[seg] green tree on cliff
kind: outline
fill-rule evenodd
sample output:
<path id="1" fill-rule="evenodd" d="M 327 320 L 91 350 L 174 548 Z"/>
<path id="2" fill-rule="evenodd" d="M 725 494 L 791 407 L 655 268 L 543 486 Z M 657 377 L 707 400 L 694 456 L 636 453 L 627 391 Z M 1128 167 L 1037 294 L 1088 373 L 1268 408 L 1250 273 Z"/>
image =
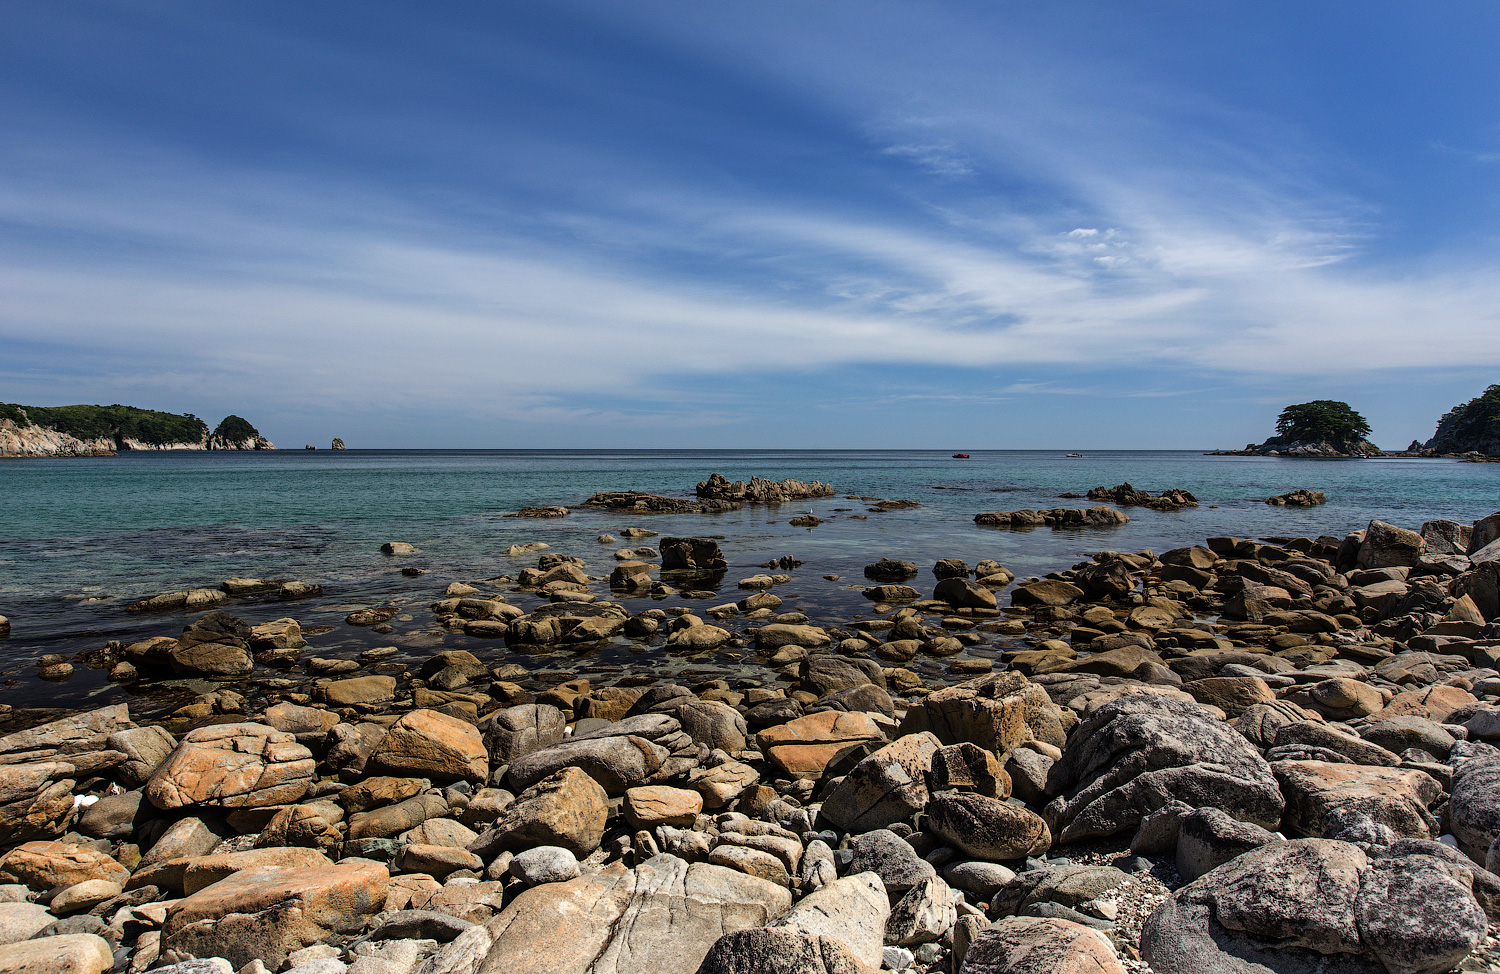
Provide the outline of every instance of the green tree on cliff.
<path id="1" fill-rule="evenodd" d="M 1283 440 L 1295 442 L 1308 441 L 1324 441 L 1337 445 L 1357 444 L 1369 436 L 1371 429 L 1365 418 L 1342 401 L 1319 400 L 1286 407 L 1279 415 L 1276 425 L 1277 432 Z"/>

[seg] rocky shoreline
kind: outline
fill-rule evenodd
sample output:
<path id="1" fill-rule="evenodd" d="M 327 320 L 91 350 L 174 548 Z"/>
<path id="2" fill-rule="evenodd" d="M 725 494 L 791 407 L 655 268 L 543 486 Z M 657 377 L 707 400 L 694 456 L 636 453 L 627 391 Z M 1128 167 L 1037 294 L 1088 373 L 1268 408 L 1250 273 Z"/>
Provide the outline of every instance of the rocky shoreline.
<path id="1" fill-rule="evenodd" d="M 1492 970 L 1500 901 L 1500 553 L 1500 512 L 1468 524 L 1434 520 L 1413 531 L 1379 521 L 1343 538 L 1218 539 L 1168 552 L 1106 552 L 1049 576 L 1018 579 L 997 562 L 877 560 L 865 569 L 868 612 L 858 618 L 812 619 L 781 597 L 801 566 L 789 556 L 737 579 L 714 538 L 662 536 L 633 522 L 606 575 L 588 571 L 593 558 L 518 544 L 525 565 L 506 577 L 447 582 L 427 608 L 435 624 L 473 641 L 412 665 L 377 647 L 348 660 L 310 656 L 296 606 L 316 584 L 245 578 L 132 603 L 141 618 L 194 612 L 180 633 L 102 648 L 89 661 L 119 681 L 198 680 L 202 693 L 170 714 L 143 721 L 122 703 L 24 728 L 25 711 L 10 709 L 0 759 L 0 971 L 355 974 L 858 972 L 871 970 L 1107 974 L 1269 970 L 1415 974 Z M 758 675 L 685 684 L 485 662 L 487 644 L 540 654 L 619 640 L 692 659 L 739 653 Z M 696 502 L 777 503 L 828 485 L 709 480 Z M 252 625 L 231 612 L 243 599 L 285 603 L 286 618 Z M 402 606 L 351 610 L 344 624 L 388 633 Z M 1061 511 L 980 514 L 998 527 L 1070 522 Z M 392 565 L 411 569 L 412 545 L 390 543 Z"/>

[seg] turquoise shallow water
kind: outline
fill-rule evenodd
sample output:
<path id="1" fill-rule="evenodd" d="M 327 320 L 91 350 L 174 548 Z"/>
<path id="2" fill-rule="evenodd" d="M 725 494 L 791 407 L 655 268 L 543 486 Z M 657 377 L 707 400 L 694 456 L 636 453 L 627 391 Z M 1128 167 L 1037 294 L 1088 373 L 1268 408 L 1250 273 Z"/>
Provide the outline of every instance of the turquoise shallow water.
<path id="1" fill-rule="evenodd" d="M 737 596 L 732 583 L 769 559 L 790 554 L 804 561 L 791 585 L 778 589 L 816 620 L 838 621 L 869 610 L 858 592 L 862 566 L 884 555 L 929 565 L 939 557 L 994 558 L 1022 576 L 1063 568 L 1102 548 L 1166 550 L 1222 533 L 1243 536 L 1343 534 L 1377 517 L 1410 527 L 1438 517 L 1469 521 L 1500 508 L 1500 465 L 1434 460 L 1323 461 L 1211 456 L 1182 452 L 1105 452 L 1067 459 L 1063 452 L 976 451 L 969 460 L 952 460 L 948 452 L 588 451 L 285 451 L 270 453 L 129 454 L 116 458 L 0 462 L 0 612 L 13 621 L 13 638 L 0 644 L 0 702 L 79 704 L 140 692 L 115 688 L 84 666 L 65 684 L 42 684 L 31 678 L 37 655 L 95 650 L 107 640 L 178 634 L 188 615 L 131 617 L 122 610 L 128 600 L 185 587 L 212 586 L 233 575 L 297 578 L 325 585 L 324 597 L 295 603 L 236 603 L 227 607 L 254 622 L 286 615 L 336 629 L 313 639 L 310 654 L 348 656 L 369 645 L 398 645 L 415 659 L 442 648 L 467 648 L 493 660 L 518 658 L 501 646 L 435 630 L 425 607 L 450 581 L 486 578 L 533 564 L 501 554 L 508 545 L 533 539 L 586 558 L 597 575 L 614 565 L 613 548 L 593 539 L 635 523 L 669 535 L 719 535 L 732 567 L 720 602 Z M 714 470 L 734 479 L 792 477 L 833 483 L 836 498 L 714 515 L 631 517 L 583 510 L 556 521 L 508 520 L 503 515 L 530 504 L 575 504 L 596 490 L 633 489 L 684 495 Z M 1106 531 L 1009 531 L 979 528 L 971 520 L 978 511 L 1089 505 L 1057 495 L 1127 481 L 1144 490 L 1187 487 L 1204 505 L 1172 514 L 1132 508 L 1130 524 Z M 648 668 L 662 676 L 685 664 L 623 642 L 582 659 L 555 660 L 557 667 Z M 411 617 L 383 638 L 341 624 L 351 606 L 408 603 Z M 1325 490 L 1330 503 L 1308 511 L 1268 507 L 1261 499 L 1297 487 Z M 386 540 L 410 541 L 422 550 L 408 562 L 431 570 L 420 579 L 407 578 L 377 547 Z M 918 500 L 922 507 L 853 519 L 867 505 L 844 499 L 849 494 Z M 786 521 L 807 509 L 829 520 L 814 529 L 792 528 Z"/>

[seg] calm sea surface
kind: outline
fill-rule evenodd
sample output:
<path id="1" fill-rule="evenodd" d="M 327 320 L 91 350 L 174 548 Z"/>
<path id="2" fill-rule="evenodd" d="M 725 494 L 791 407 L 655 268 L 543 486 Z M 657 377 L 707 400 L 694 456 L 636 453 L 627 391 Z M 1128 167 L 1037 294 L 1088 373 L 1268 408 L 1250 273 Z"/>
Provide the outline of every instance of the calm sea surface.
<path id="1" fill-rule="evenodd" d="M 537 540 L 586 559 L 593 575 L 608 572 L 616 545 L 600 545 L 596 536 L 637 524 L 667 535 L 718 535 L 732 567 L 719 599 L 686 603 L 700 609 L 740 597 L 733 584 L 769 559 L 789 554 L 805 562 L 777 592 L 816 621 L 843 622 L 870 612 L 859 592 L 864 565 L 883 556 L 911 559 L 925 568 L 941 557 L 994 558 L 1022 577 L 1063 568 L 1100 549 L 1163 551 L 1222 534 L 1245 536 L 1344 534 L 1376 517 L 1412 528 L 1436 517 L 1470 521 L 1500 508 L 1500 465 L 1437 460 L 1310 461 L 1158 452 L 976 452 L 966 461 L 938 451 L 352 451 L 130 454 L 116 458 L 0 461 L 0 614 L 12 619 L 13 636 L 0 644 L 0 704 L 79 706 L 127 698 L 144 710 L 211 687 L 195 682 L 120 689 L 83 664 L 62 684 L 36 681 L 35 658 L 44 653 L 78 654 L 117 640 L 179 634 L 190 614 L 128 616 L 126 602 L 162 591 L 215 586 L 231 575 L 300 579 L 324 585 L 323 597 L 290 603 L 232 600 L 223 607 L 253 622 L 291 615 L 307 626 L 336 627 L 311 639 L 305 655 L 352 656 L 373 645 L 395 645 L 414 661 L 446 648 L 466 648 L 488 660 L 569 673 L 636 673 L 661 677 L 730 674 L 734 656 L 675 660 L 660 649 L 628 643 L 541 659 L 436 628 L 427 607 L 449 582 L 482 580 L 536 563 L 502 554 L 513 543 Z M 583 510 L 549 522 L 502 517 L 526 505 L 576 504 L 598 489 L 634 489 L 685 496 L 710 473 L 829 481 L 839 493 L 833 498 L 714 515 L 630 516 Z M 1131 508 L 1129 525 L 1104 531 L 994 530 L 972 524 L 978 511 L 1091 505 L 1057 495 L 1124 481 L 1151 492 L 1178 486 L 1194 491 L 1203 506 L 1171 514 Z M 408 609 L 384 636 L 342 624 L 353 607 L 395 603 Z M 1325 490 L 1330 503 L 1308 511 L 1267 507 L 1262 499 L 1300 486 Z M 921 507 L 851 519 L 869 506 L 845 495 L 917 500 Z M 377 550 L 387 540 L 408 541 L 422 550 L 406 560 L 384 557 Z M 786 522 L 806 510 L 828 520 L 817 528 L 794 528 Z M 632 610 L 682 601 L 626 600 Z M 419 579 L 401 575 L 402 564 L 431 570 Z M 529 608 L 535 597 L 509 594 L 510 600 Z"/>

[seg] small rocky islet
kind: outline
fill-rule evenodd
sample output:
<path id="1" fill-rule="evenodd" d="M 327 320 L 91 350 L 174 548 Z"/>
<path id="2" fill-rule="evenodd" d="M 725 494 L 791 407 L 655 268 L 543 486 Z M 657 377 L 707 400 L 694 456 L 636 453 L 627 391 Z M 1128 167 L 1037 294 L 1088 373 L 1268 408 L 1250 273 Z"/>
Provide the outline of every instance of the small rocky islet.
<path id="1" fill-rule="evenodd" d="M 243 598 L 297 604 L 316 584 L 247 578 L 132 603 L 134 614 L 195 612 L 183 631 L 108 649 L 112 680 L 206 680 L 207 691 L 169 714 L 145 719 L 120 703 L 39 723 L 0 738 L 0 971 L 355 974 L 498 974 L 502 972 L 850 974 L 881 969 L 967 974 L 1303 972 L 1405 974 L 1495 970 L 1500 889 L 1500 511 L 1470 524 L 1434 520 L 1414 531 L 1379 521 L 1342 538 L 1215 539 L 1164 553 L 1107 551 L 1043 578 L 1018 579 L 997 562 L 877 560 L 864 569 L 869 619 L 809 619 L 775 594 L 801 567 L 789 556 L 735 582 L 738 599 L 722 600 L 731 565 L 713 537 L 665 537 L 632 523 L 607 575 L 589 572 L 598 559 L 518 544 L 515 577 L 450 583 L 428 607 L 436 624 L 474 640 L 410 666 L 385 646 L 346 660 L 304 655 L 307 634 L 293 616 L 253 625 L 229 611 Z M 619 639 L 692 658 L 740 652 L 758 676 L 681 685 L 631 677 L 548 679 L 545 672 L 483 659 L 494 640 L 540 652 Z M 834 493 L 827 484 L 714 481 L 687 503 L 770 503 Z M 1066 527 L 1088 519 L 1084 511 L 981 513 L 990 525 Z M 658 496 L 621 491 L 590 505 L 623 512 L 652 512 Z M 389 631 L 400 606 L 354 609 L 346 625 Z M 383 550 L 396 566 L 417 552 L 395 540 Z"/>

